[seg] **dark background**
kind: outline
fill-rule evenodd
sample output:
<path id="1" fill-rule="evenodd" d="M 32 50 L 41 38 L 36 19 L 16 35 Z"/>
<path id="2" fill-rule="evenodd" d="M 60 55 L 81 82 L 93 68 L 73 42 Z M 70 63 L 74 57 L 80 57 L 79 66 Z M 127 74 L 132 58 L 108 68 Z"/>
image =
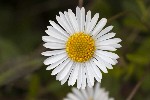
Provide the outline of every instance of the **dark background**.
<path id="1" fill-rule="evenodd" d="M 55 76 L 51 76 L 51 71 L 44 70 L 48 67 L 43 65 L 43 61 L 46 57 L 41 56 L 41 52 L 45 51 L 41 37 L 46 34 L 45 31 L 49 25 L 49 20 L 53 20 L 56 21 L 55 18 L 59 13 L 59 11 L 65 11 L 70 8 L 74 11 L 78 4 L 78 0 L 0 0 L 0 100 L 60 100 L 66 96 L 68 92 L 71 92 L 71 87 L 68 87 L 67 84 L 61 86 L 59 81 L 56 81 Z M 115 26 L 113 31 L 117 33 L 117 37 L 121 38 L 123 41 L 121 42 L 122 48 L 115 52 L 120 56 L 119 63 L 115 66 L 113 70 L 109 70 L 108 74 L 103 73 L 103 77 L 101 86 L 106 88 L 106 90 L 110 92 L 109 95 L 117 100 L 124 100 L 128 98 L 134 92 L 133 100 L 150 100 L 150 0 L 85 0 L 83 5 L 86 9 L 86 11 L 91 10 L 93 16 L 96 12 L 100 13 L 100 18 L 105 17 L 109 20 L 106 26 L 111 25 Z"/>

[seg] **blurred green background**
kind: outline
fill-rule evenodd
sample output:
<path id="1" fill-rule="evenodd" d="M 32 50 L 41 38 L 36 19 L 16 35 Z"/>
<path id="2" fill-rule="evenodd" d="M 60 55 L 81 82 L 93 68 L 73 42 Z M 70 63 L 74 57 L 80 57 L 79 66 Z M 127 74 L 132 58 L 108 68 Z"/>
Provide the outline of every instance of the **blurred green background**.
<path id="1" fill-rule="evenodd" d="M 68 87 L 67 84 L 61 86 L 59 81 L 56 81 L 55 76 L 51 76 L 51 71 L 47 71 L 45 70 L 47 66 L 44 66 L 43 61 L 45 58 L 41 56 L 41 52 L 46 50 L 42 45 L 43 43 L 41 39 L 42 35 L 46 35 L 45 31 L 49 25 L 49 20 L 53 20 L 56 21 L 55 18 L 59 11 L 64 11 L 70 8 L 74 11 L 78 4 L 78 0 L 0 0 L 0 100 L 61 100 L 65 97 L 68 92 L 71 92 L 71 87 Z M 115 65 L 113 70 L 109 70 L 108 74 L 103 73 L 102 86 L 106 88 L 107 91 L 110 91 L 109 95 L 117 100 L 126 100 L 134 89 L 136 89 L 135 94 L 133 97 L 133 100 L 150 100 L 150 0 L 84 0 L 84 6 L 87 10 L 91 10 L 93 16 L 96 12 L 100 13 L 100 18 L 104 17 L 108 18 L 108 22 L 107 26 L 111 25 L 115 26 L 113 31 L 117 33 L 117 37 L 121 38 L 123 41 L 121 42 L 122 48 L 116 51 L 120 57 L 119 62 L 116 66 Z"/>

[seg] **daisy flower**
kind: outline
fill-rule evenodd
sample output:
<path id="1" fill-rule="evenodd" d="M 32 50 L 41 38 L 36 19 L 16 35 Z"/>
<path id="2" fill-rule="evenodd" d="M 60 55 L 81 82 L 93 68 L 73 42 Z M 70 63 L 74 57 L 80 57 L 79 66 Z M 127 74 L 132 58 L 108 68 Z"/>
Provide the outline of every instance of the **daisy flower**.
<path id="1" fill-rule="evenodd" d="M 51 74 L 52 75 L 57 75 L 55 79 L 61 81 L 61 84 L 64 84 L 68 79 L 68 86 L 72 85 L 73 86 L 76 82 L 77 80 L 77 88 L 84 88 L 88 85 L 91 88 L 94 84 L 95 79 L 99 82 L 101 82 L 102 76 L 101 70 L 105 73 L 108 73 L 107 69 L 113 69 L 112 65 L 115 65 L 119 57 L 117 54 L 107 51 L 115 51 L 122 46 L 121 45 L 117 43 L 121 42 L 121 39 L 117 38 L 112 38 L 114 37 L 116 33 L 110 32 L 112 30 L 113 26 L 109 26 L 105 28 L 103 27 L 106 25 L 107 19 L 103 18 L 99 21 L 98 22 L 99 15 L 100 14 L 96 13 L 93 18 L 91 18 L 91 11 L 88 11 L 86 15 L 85 14 L 85 10 L 82 6 L 81 10 L 78 6 L 76 9 L 76 15 L 73 13 L 71 9 L 68 10 L 63 13 L 59 11 L 59 16 L 56 16 L 56 19 L 59 24 L 58 24 L 53 21 L 49 21 L 51 25 L 52 26 L 48 26 L 48 30 L 46 30 L 46 32 L 48 36 L 43 36 L 42 39 L 45 43 L 46 42 L 43 46 L 50 49 L 50 51 L 43 52 L 42 55 L 47 56 L 49 56 L 44 62 L 45 65 L 49 65 L 46 70 L 49 70 L 54 69 Z"/>
<path id="2" fill-rule="evenodd" d="M 89 88 L 91 87 L 86 87 L 86 89 L 83 89 L 79 90 L 76 88 L 72 88 L 72 92 L 74 93 L 68 93 L 67 98 L 62 99 L 65 100 L 114 100 L 114 98 L 109 98 L 108 94 L 109 95 L 108 91 L 107 93 L 104 88 L 100 88 L 99 84 L 97 83 L 95 87 Z"/>

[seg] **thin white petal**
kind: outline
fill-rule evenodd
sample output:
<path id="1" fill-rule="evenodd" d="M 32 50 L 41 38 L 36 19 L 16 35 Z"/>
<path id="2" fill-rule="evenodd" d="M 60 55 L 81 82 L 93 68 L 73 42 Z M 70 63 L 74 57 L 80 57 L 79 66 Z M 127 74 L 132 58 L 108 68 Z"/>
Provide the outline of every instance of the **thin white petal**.
<path id="1" fill-rule="evenodd" d="M 116 44 L 122 41 L 120 38 L 115 38 L 111 39 L 99 42 L 99 45 L 105 45 Z"/>
<path id="2" fill-rule="evenodd" d="M 72 72 L 73 67 L 71 68 L 70 69 L 68 73 L 64 78 L 65 79 L 61 80 L 61 85 L 62 85 L 67 81 L 69 77 Z M 62 73 L 60 73 L 56 75 L 59 75 L 55 77 L 58 77 L 58 80 L 61 74 Z"/>
<path id="3" fill-rule="evenodd" d="M 61 71 L 61 69 L 62 71 L 64 67 L 67 66 L 68 62 L 69 64 L 70 59 L 68 59 L 65 61 L 53 70 L 51 75 L 55 75 Z"/>
<path id="4" fill-rule="evenodd" d="M 95 26 L 98 20 L 99 16 L 99 14 L 97 12 L 92 19 L 89 26 L 88 27 L 88 31 L 86 32 L 90 34 L 93 29 Z"/>
<path id="5" fill-rule="evenodd" d="M 65 17 L 62 17 L 56 16 L 56 18 L 58 22 L 67 32 L 67 33 L 72 34 L 70 33 L 74 33 L 74 31 L 70 29 L 69 23 L 67 21 Z"/>
<path id="6" fill-rule="evenodd" d="M 91 71 L 91 73 L 94 75 L 92 76 L 96 78 L 95 79 L 99 82 L 101 81 L 101 77 L 100 79 L 95 72 L 93 67 L 91 63 L 90 62 L 89 60 L 88 64 L 89 62 L 89 67 Z"/>
<path id="7" fill-rule="evenodd" d="M 69 71 L 71 68 L 73 64 L 73 61 L 70 61 L 65 68 L 61 71 L 61 75 L 60 76 L 59 81 L 63 79 L 64 79 L 64 78 L 69 72 Z"/>
<path id="8" fill-rule="evenodd" d="M 50 56 L 59 54 L 64 53 L 65 53 L 65 50 L 55 50 L 51 51 L 48 51 L 40 53 L 45 56 Z"/>
<path id="9" fill-rule="evenodd" d="M 95 47 L 98 48 L 96 49 L 103 50 L 116 51 L 117 49 L 109 45 L 104 46 L 106 45 L 102 46 L 104 45 L 100 46 L 101 45 Z"/>
<path id="10" fill-rule="evenodd" d="M 67 21 L 72 31 L 73 32 L 69 34 L 74 34 L 75 32 L 74 28 L 73 27 L 69 17 L 68 12 L 65 11 L 64 14 Z"/>
<path id="11" fill-rule="evenodd" d="M 64 44 L 65 42 L 59 39 L 49 36 L 42 36 L 42 40 L 45 42 L 49 42 L 60 43 Z"/>
<path id="12" fill-rule="evenodd" d="M 49 21 L 52 26 L 57 30 L 64 35 L 64 36 L 69 37 L 69 34 L 63 30 L 60 26 L 53 21 Z"/>
<path id="13" fill-rule="evenodd" d="M 93 69 L 98 77 L 101 79 L 102 79 L 102 74 L 99 69 L 96 65 L 97 64 L 93 63 L 93 61 L 90 61 L 91 65 L 92 65 Z"/>
<path id="14" fill-rule="evenodd" d="M 64 58 L 68 55 L 65 53 L 63 53 L 58 55 L 52 56 L 48 58 L 44 61 L 44 64 L 47 65 L 54 63 L 62 59 L 63 58 Z"/>
<path id="15" fill-rule="evenodd" d="M 82 77 L 83 69 L 83 65 L 82 67 L 80 63 L 79 68 L 79 69 L 77 81 L 77 88 L 80 89 L 81 88 L 82 80 L 83 75 Z"/>
<path id="16" fill-rule="evenodd" d="M 57 30 L 51 26 L 48 26 L 48 30 L 45 31 L 47 34 L 58 39 L 65 41 L 68 40 L 66 39 L 68 38 L 63 35 Z"/>
<path id="17" fill-rule="evenodd" d="M 112 44 L 108 45 L 111 46 L 115 48 L 119 48 L 123 47 L 119 44 Z"/>
<path id="18" fill-rule="evenodd" d="M 112 30 L 113 26 L 109 26 L 104 29 L 99 33 L 97 33 L 99 34 L 95 37 L 98 38 L 103 35 L 107 33 Z"/>
<path id="19" fill-rule="evenodd" d="M 87 70 L 87 74 L 89 78 L 91 85 L 92 87 L 94 84 L 94 76 L 92 72 L 90 67 L 92 67 L 88 64 L 90 63 L 85 63 L 86 65 Z"/>
<path id="20" fill-rule="evenodd" d="M 82 89 L 85 89 L 86 85 L 86 71 L 85 66 L 86 65 L 82 64 L 83 69 L 82 78 Z"/>
<path id="21" fill-rule="evenodd" d="M 86 17 L 85 29 L 85 33 L 88 33 L 88 29 L 90 25 L 91 17 L 91 11 L 88 11 Z"/>
<path id="22" fill-rule="evenodd" d="M 42 45 L 46 48 L 55 49 L 64 49 L 65 48 L 65 44 L 55 43 L 51 43 L 53 42 L 49 43 L 46 43 Z"/>
<path id="23" fill-rule="evenodd" d="M 114 59 L 118 59 L 119 57 L 117 54 L 110 52 L 99 50 L 97 50 L 94 52 L 102 55 L 107 56 Z"/>
<path id="24" fill-rule="evenodd" d="M 84 32 L 85 28 L 84 30 L 85 26 L 84 28 L 85 24 L 85 10 L 83 6 L 81 9 L 81 24 L 80 22 L 81 28 L 81 32 Z"/>
<path id="25" fill-rule="evenodd" d="M 75 67 L 69 79 L 68 84 L 68 85 L 72 85 L 72 87 L 75 83 L 78 76 L 79 66 L 79 64 L 77 63 L 74 65 Z"/>
<path id="26" fill-rule="evenodd" d="M 75 14 L 73 13 L 71 9 L 69 9 L 68 12 L 69 17 L 72 25 L 75 31 L 75 32 L 79 32 L 79 28 L 76 18 Z"/>
<path id="27" fill-rule="evenodd" d="M 105 73 L 108 73 L 108 71 L 107 71 L 106 67 L 104 65 L 100 60 L 98 60 L 97 58 L 96 59 L 92 59 L 94 63 Z M 97 59 L 97 60 L 96 59 Z M 97 60 L 98 60 L 98 61 Z"/>
<path id="28" fill-rule="evenodd" d="M 91 34 L 95 37 L 103 28 L 106 24 L 107 23 L 107 19 L 106 18 L 102 18 L 98 23 L 94 29 Z"/>
<path id="29" fill-rule="evenodd" d="M 117 63 L 114 61 L 110 58 L 106 56 L 96 53 L 96 55 L 102 59 L 110 64 L 115 65 Z"/>
<path id="30" fill-rule="evenodd" d="M 81 32 L 81 23 L 80 25 L 81 19 L 81 11 L 79 7 L 76 7 L 76 16 L 79 28 L 79 32 Z"/>
<path id="31" fill-rule="evenodd" d="M 97 40 L 99 41 L 103 41 L 111 38 L 115 36 L 116 33 L 112 33 L 114 32 L 110 33 L 109 33 L 102 36 Z"/>
<path id="32" fill-rule="evenodd" d="M 46 70 L 50 70 L 56 67 L 62 63 L 63 61 L 67 59 L 67 57 L 65 57 L 56 62 L 47 67 Z"/>

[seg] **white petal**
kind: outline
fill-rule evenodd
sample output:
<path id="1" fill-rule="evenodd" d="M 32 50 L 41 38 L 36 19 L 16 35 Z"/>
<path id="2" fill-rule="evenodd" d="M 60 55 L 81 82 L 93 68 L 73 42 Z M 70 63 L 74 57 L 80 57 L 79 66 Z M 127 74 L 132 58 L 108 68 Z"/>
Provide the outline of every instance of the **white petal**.
<path id="1" fill-rule="evenodd" d="M 108 71 L 107 71 L 106 67 L 104 65 L 100 60 L 98 60 L 97 58 L 96 59 L 92 59 L 94 63 L 105 73 L 108 73 Z M 97 60 L 96 59 L 97 59 Z M 97 60 L 98 60 L 98 61 Z"/>
<path id="2" fill-rule="evenodd" d="M 46 70 L 50 70 L 56 67 L 62 63 L 63 61 L 67 59 L 67 57 L 65 57 L 56 62 L 47 67 Z"/>
<path id="3" fill-rule="evenodd" d="M 68 12 L 69 17 L 72 25 L 75 31 L 75 32 L 79 32 L 79 28 L 76 18 L 75 14 L 73 13 L 71 9 L 69 9 Z"/>
<path id="4" fill-rule="evenodd" d="M 81 23 L 80 25 L 81 17 L 81 11 L 79 7 L 76 7 L 76 16 L 79 28 L 79 32 L 81 32 Z"/>
<path id="5" fill-rule="evenodd" d="M 99 14 L 97 12 L 92 19 L 89 26 L 88 25 L 88 29 L 87 33 L 91 34 L 91 32 L 95 26 L 98 20 L 99 16 Z"/>
<path id="6" fill-rule="evenodd" d="M 101 55 L 108 56 L 109 58 L 118 59 L 119 57 L 117 54 L 110 52 L 100 50 L 96 50 L 95 53 L 97 53 Z"/>
<path id="7" fill-rule="evenodd" d="M 72 87 L 75 83 L 78 76 L 79 66 L 78 62 L 77 64 L 76 62 L 75 67 L 69 79 L 68 84 L 68 85 L 72 85 Z"/>
<path id="8" fill-rule="evenodd" d="M 83 66 L 81 67 L 83 67 L 82 80 L 82 89 L 85 89 L 86 85 L 86 71 L 84 63 Z"/>
<path id="9" fill-rule="evenodd" d="M 54 63 L 62 59 L 63 58 L 64 58 L 68 55 L 65 53 L 63 53 L 58 55 L 52 56 L 48 58 L 44 61 L 44 64 L 47 65 Z"/>
<path id="10" fill-rule="evenodd" d="M 101 81 L 101 77 L 100 79 L 95 72 L 91 63 L 89 62 L 88 62 L 90 66 L 89 69 L 90 67 L 91 73 L 94 75 L 92 76 L 96 78 L 95 79 L 99 82 Z"/>
<path id="11" fill-rule="evenodd" d="M 64 14 L 67 21 L 72 31 L 73 32 L 69 34 L 74 34 L 75 32 L 74 28 L 73 27 L 69 17 L 68 12 L 65 11 Z"/>
<path id="12" fill-rule="evenodd" d="M 102 18 L 98 23 L 94 29 L 91 34 L 95 37 L 102 29 L 106 24 L 107 23 L 107 19 L 106 18 Z"/>
<path id="13" fill-rule="evenodd" d="M 69 71 L 71 68 L 73 64 L 73 61 L 70 61 L 67 65 L 61 72 L 60 76 L 59 81 L 63 79 L 64 79 L 64 78 L 69 72 Z"/>
<path id="14" fill-rule="evenodd" d="M 99 34 L 95 37 L 98 38 L 103 35 L 107 33 L 112 30 L 113 26 L 109 26 L 104 29 L 99 33 L 97 33 Z"/>
<path id="15" fill-rule="evenodd" d="M 61 33 L 51 26 L 48 26 L 48 30 L 45 31 L 47 34 L 58 39 L 65 41 L 68 40 L 66 39 L 68 38 L 61 34 Z"/>
<path id="16" fill-rule="evenodd" d="M 86 75 L 87 79 L 87 83 L 88 87 L 92 87 L 89 76 L 87 73 L 88 73 L 87 68 L 86 71 L 87 72 Z"/>
<path id="17" fill-rule="evenodd" d="M 99 42 L 99 45 L 105 45 L 116 44 L 122 41 L 121 40 L 120 38 L 114 38 L 112 39 L 111 39 Z"/>
<path id="18" fill-rule="evenodd" d="M 92 72 L 90 67 L 92 67 L 88 64 L 90 63 L 85 63 L 86 65 L 87 70 L 87 74 L 89 78 L 90 82 L 93 87 L 94 84 L 94 76 Z"/>
<path id="19" fill-rule="evenodd" d="M 110 64 L 115 65 L 117 63 L 114 61 L 110 58 L 106 56 L 96 53 L 96 55 L 102 59 Z"/>
<path id="20" fill-rule="evenodd" d="M 83 65 L 82 67 L 80 63 L 79 69 L 77 81 L 77 88 L 80 89 L 81 87 L 82 81 L 82 79 L 83 75 L 82 77 L 83 69 Z"/>
<path id="21" fill-rule="evenodd" d="M 60 26 L 53 21 L 49 21 L 52 26 L 57 30 L 64 35 L 64 36 L 69 37 L 69 34 L 63 30 Z"/>
<path id="22" fill-rule="evenodd" d="M 123 47 L 119 44 L 112 44 L 108 45 L 111 46 L 115 48 L 119 48 Z"/>
<path id="23" fill-rule="evenodd" d="M 67 66 L 68 62 L 69 64 L 70 59 L 68 59 L 65 61 L 53 70 L 51 75 L 55 75 L 61 71 L 61 69 L 62 71 L 64 67 Z"/>
<path id="24" fill-rule="evenodd" d="M 65 22 L 64 20 L 66 20 L 67 24 L 66 25 L 68 28 L 70 32 L 70 34 L 74 33 L 75 31 L 73 28 L 72 24 L 70 20 L 69 15 L 66 11 L 65 14 L 65 15 L 61 12 L 59 12 L 60 16 L 61 19 Z"/>
<path id="25" fill-rule="evenodd" d="M 103 41 L 111 38 L 115 36 L 116 33 L 109 33 L 107 34 L 106 34 L 102 36 L 97 40 L 99 41 Z"/>
<path id="26" fill-rule="evenodd" d="M 61 80 L 61 85 L 62 85 L 67 81 L 69 77 L 72 72 L 73 66 L 71 69 L 70 67 L 69 73 L 65 76 L 63 80 Z M 56 74 L 59 76 L 55 76 L 59 78 L 61 74 L 60 72 L 59 74 Z"/>
<path id="27" fill-rule="evenodd" d="M 95 47 L 100 50 L 107 50 L 111 51 L 115 51 L 118 50 L 113 47 L 109 45 L 103 46 L 99 46 L 101 45 Z"/>
<path id="28" fill-rule="evenodd" d="M 112 65 L 102 59 L 101 60 L 108 69 L 113 69 Z"/>
<path id="29" fill-rule="evenodd" d="M 42 36 L 42 40 L 45 42 L 49 42 L 60 43 L 64 44 L 65 42 L 59 39 L 49 36 Z"/>
<path id="30" fill-rule="evenodd" d="M 64 50 L 55 50 L 51 51 L 48 51 L 40 53 L 45 56 L 50 56 L 59 54 L 67 52 Z"/>
<path id="31" fill-rule="evenodd" d="M 67 32 L 67 33 L 72 34 L 70 33 L 74 33 L 74 30 L 71 30 L 70 26 L 71 27 L 64 16 L 62 17 L 56 16 L 56 18 L 58 22 Z"/>
<path id="32" fill-rule="evenodd" d="M 92 62 L 94 61 L 90 61 L 91 65 L 92 65 L 93 69 L 98 77 L 101 79 L 102 79 L 102 74 L 99 69 L 95 64 L 95 63 Z"/>
<path id="33" fill-rule="evenodd" d="M 81 9 L 81 24 L 80 22 L 81 28 L 81 32 L 84 32 L 85 28 L 84 30 L 85 22 L 85 10 L 83 6 Z"/>
<path id="34" fill-rule="evenodd" d="M 55 43 L 54 43 L 50 42 L 52 43 L 47 43 L 43 44 L 44 47 L 52 49 L 64 49 L 65 48 L 65 44 Z"/>
<path id="35" fill-rule="evenodd" d="M 88 33 L 88 29 L 90 25 L 91 17 L 91 11 L 88 11 L 86 17 L 85 29 L 85 33 Z"/>

